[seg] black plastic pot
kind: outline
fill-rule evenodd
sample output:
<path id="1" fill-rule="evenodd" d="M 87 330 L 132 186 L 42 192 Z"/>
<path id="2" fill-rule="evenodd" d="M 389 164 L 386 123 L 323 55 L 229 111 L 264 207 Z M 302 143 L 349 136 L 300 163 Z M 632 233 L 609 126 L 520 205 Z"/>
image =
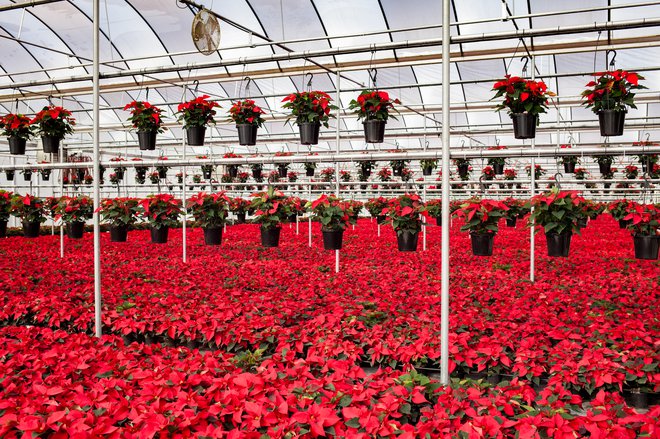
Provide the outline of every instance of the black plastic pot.
<path id="1" fill-rule="evenodd" d="M 31 181 L 32 176 L 32 172 L 25 172 L 24 170 L 23 175 L 24 181 Z"/>
<path id="2" fill-rule="evenodd" d="M 244 224 L 246 221 L 246 213 L 244 212 L 238 212 L 237 214 L 236 212 L 237 220 L 237 224 Z"/>
<path id="3" fill-rule="evenodd" d="M 297 216 L 296 214 L 295 214 L 288 215 L 287 220 L 287 221 L 291 223 L 295 223 L 297 218 Z"/>
<path id="4" fill-rule="evenodd" d="M 488 233 L 482 234 L 472 233 L 470 234 L 471 240 L 472 251 L 475 256 L 491 256 L 493 251 L 494 234 Z"/>
<path id="5" fill-rule="evenodd" d="M 442 218 L 443 217 L 439 216 L 435 218 L 436 222 L 436 225 L 440 227 L 441 225 L 442 227 Z"/>
<path id="6" fill-rule="evenodd" d="M 137 131 L 139 148 L 141 150 L 155 150 L 156 146 L 157 130 L 150 131 Z"/>
<path id="7" fill-rule="evenodd" d="M 601 163 L 603 162 L 599 163 L 599 169 L 601 174 L 607 174 L 611 172 L 611 163 Z"/>
<path id="8" fill-rule="evenodd" d="M 15 155 L 24 155 L 26 150 L 26 139 L 14 136 L 8 138 L 9 144 L 10 154 Z"/>
<path id="9" fill-rule="evenodd" d="M 506 219 L 506 223 L 507 227 L 515 228 L 516 226 L 517 221 L 517 217 L 513 217 L 515 218 L 508 218 Z"/>
<path id="10" fill-rule="evenodd" d="M 320 127 L 320 123 L 316 122 L 307 122 L 299 124 L 300 140 L 302 145 L 313 145 L 318 144 L 319 138 Z"/>
<path id="11" fill-rule="evenodd" d="M 159 178 L 162 179 L 166 179 L 167 175 L 167 168 L 162 168 L 164 169 L 158 169 Z"/>
<path id="12" fill-rule="evenodd" d="M 306 176 L 311 177 L 315 175 L 315 168 L 306 168 Z"/>
<path id="13" fill-rule="evenodd" d="M 504 171 L 504 164 L 502 163 L 494 163 L 493 166 L 494 173 L 497 175 L 502 175 Z"/>
<path id="14" fill-rule="evenodd" d="M 598 114 L 601 136 L 621 136 L 623 133 L 626 111 L 618 111 L 606 109 L 604 110 L 600 110 Z"/>
<path id="15" fill-rule="evenodd" d="M 206 245 L 221 245 L 223 231 L 223 227 L 213 227 L 211 228 L 203 228 L 204 240 Z"/>
<path id="16" fill-rule="evenodd" d="M 262 226 L 260 229 L 262 246 L 267 248 L 278 247 L 279 244 L 281 228 L 278 227 L 267 229 Z"/>
<path id="17" fill-rule="evenodd" d="M 66 223 L 66 231 L 68 238 L 73 239 L 82 239 L 83 236 L 85 223 L 84 222 L 76 221 L 77 222 Z"/>
<path id="18" fill-rule="evenodd" d="M 514 131 L 514 137 L 517 139 L 530 139 L 535 137 L 538 115 L 534 115 L 527 113 L 515 113 L 511 115 L 513 123 Z"/>
<path id="19" fill-rule="evenodd" d="M 77 169 L 77 174 L 79 182 L 83 183 L 85 176 L 86 172 L 85 169 Z M 123 171 L 122 173 L 122 178 L 123 176 Z"/>
<path id="20" fill-rule="evenodd" d="M 618 221 L 620 230 L 621 229 L 626 229 L 628 225 L 630 225 L 632 222 L 632 220 L 626 220 L 622 219 Z"/>
<path id="21" fill-rule="evenodd" d="M 339 250 L 342 248 L 343 236 L 343 230 L 327 231 L 323 230 L 322 232 L 324 248 L 326 250 Z"/>
<path id="22" fill-rule="evenodd" d="M 44 153 L 58 153 L 61 139 L 57 137 L 49 136 L 42 136 L 42 147 Z"/>
<path id="23" fill-rule="evenodd" d="M 433 169 L 432 167 L 423 167 L 422 170 L 424 176 L 428 176 L 432 175 Z"/>
<path id="24" fill-rule="evenodd" d="M 552 233 L 546 233 L 547 246 L 547 250 L 548 256 L 555 257 L 566 257 L 569 255 L 570 245 L 572 235 L 572 231 L 571 231 L 560 234 Z"/>
<path id="25" fill-rule="evenodd" d="M 372 169 L 371 170 L 371 166 L 365 166 L 367 167 L 362 167 L 362 172 L 365 177 L 370 177 Z"/>
<path id="26" fill-rule="evenodd" d="M 657 260 L 658 258 L 660 243 L 660 236 L 648 235 L 634 235 L 633 238 L 634 242 L 635 256 L 637 259 L 650 260 Z"/>
<path id="27" fill-rule="evenodd" d="M 251 146 L 256 145 L 256 142 L 258 126 L 251 124 L 238 124 L 236 125 L 238 132 L 239 144 L 243 146 Z"/>
<path id="28" fill-rule="evenodd" d="M 566 161 L 566 158 L 568 157 L 564 157 L 564 160 L 563 165 L 565 173 L 574 173 L 576 165 L 576 163 L 574 162 L 570 162 Z"/>
<path id="29" fill-rule="evenodd" d="M 401 176 L 403 171 L 404 167 L 393 167 L 392 172 L 393 176 Z"/>
<path id="30" fill-rule="evenodd" d="M 6 179 L 9 181 L 13 181 L 14 179 L 15 171 L 13 170 L 7 170 L 5 171 L 6 175 Z"/>
<path id="31" fill-rule="evenodd" d="M 229 165 L 228 168 L 228 173 L 231 178 L 236 178 L 238 173 L 239 167 L 238 165 Z M 211 178 L 209 177 L 204 177 L 207 178 Z"/>
<path id="32" fill-rule="evenodd" d="M 288 173 L 288 167 L 285 165 L 278 165 L 278 169 L 279 177 L 282 178 L 286 178 Z"/>
<path id="33" fill-rule="evenodd" d="M 386 216 L 384 215 L 378 215 L 376 216 L 377 222 L 377 224 L 380 225 L 384 224 L 386 220 Z"/>
<path id="34" fill-rule="evenodd" d="M 127 242 L 128 227 L 126 226 L 110 226 L 110 238 L 111 242 Z"/>
<path id="35" fill-rule="evenodd" d="M 365 142 L 368 143 L 383 143 L 386 121 L 376 120 L 368 120 L 363 123 L 364 128 Z"/>
<path id="36" fill-rule="evenodd" d="M 135 168 L 136 176 L 139 179 L 144 180 L 146 177 L 147 168 L 141 167 L 137 168 Z"/>
<path id="37" fill-rule="evenodd" d="M 635 409 L 639 410 L 643 410 L 648 409 L 649 400 L 648 393 L 642 392 L 638 390 L 631 391 L 624 391 L 622 395 L 627 405 Z"/>
<path id="38" fill-rule="evenodd" d="M 29 238 L 35 238 L 39 236 L 41 222 L 29 222 L 23 221 L 22 225 L 24 237 Z"/>
<path id="39" fill-rule="evenodd" d="M 51 171 L 47 170 L 42 170 L 40 174 L 43 181 L 50 181 L 50 179 Z"/>
<path id="40" fill-rule="evenodd" d="M 212 175 L 212 169 L 203 168 L 202 170 L 203 178 L 209 180 L 207 179 L 211 179 Z"/>
<path id="41" fill-rule="evenodd" d="M 402 231 L 398 231 L 397 236 L 398 250 L 402 252 L 416 252 L 417 250 L 418 241 L 419 233 L 417 232 Z"/>
<path id="42" fill-rule="evenodd" d="M 460 177 L 465 177 L 468 175 L 469 169 L 469 165 L 467 164 L 462 164 L 457 166 L 458 172 Z"/>
<path id="43" fill-rule="evenodd" d="M 253 178 L 257 179 L 262 177 L 262 169 L 260 168 L 254 169 L 253 167 L 252 172 L 252 174 Z"/>
<path id="44" fill-rule="evenodd" d="M 191 146 L 203 146 L 205 138 L 206 126 L 197 126 L 193 127 L 188 127 L 186 130 L 187 144 Z"/>
<path id="45" fill-rule="evenodd" d="M 0 221 L 0 238 L 5 238 L 6 236 L 7 225 L 7 221 Z"/>
<path id="46" fill-rule="evenodd" d="M 163 226 L 159 228 L 151 227 L 150 231 L 151 235 L 151 242 L 157 244 L 162 244 L 167 243 L 168 237 L 169 227 Z"/>
<path id="47" fill-rule="evenodd" d="M 125 171 L 123 170 L 117 170 L 116 169 L 115 174 L 118 180 L 123 180 Z"/>

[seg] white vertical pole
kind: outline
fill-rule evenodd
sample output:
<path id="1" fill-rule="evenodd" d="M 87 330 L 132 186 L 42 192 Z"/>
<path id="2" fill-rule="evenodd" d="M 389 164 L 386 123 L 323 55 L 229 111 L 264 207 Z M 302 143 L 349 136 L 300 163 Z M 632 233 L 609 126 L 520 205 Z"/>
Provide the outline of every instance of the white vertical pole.
<path id="1" fill-rule="evenodd" d="M 182 236 L 182 259 L 184 263 L 187 263 L 187 224 L 186 209 L 185 207 L 187 195 L 186 197 L 187 186 L 186 183 L 187 172 L 187 168 L 185 165 L 182 169 L 183 176 L 182 195 L 182 199 L 184 212 L 183 213 Z M 182 128 L 182 157 L 185 161 L 186 157 L 186 130 Z M 185 101 L 186 97 L 187 85 L 184 85 L 183 91 L 182 102 Z"/>
<path id="2" fill-rule="evenodd" d="M 312 223 L 311 216 L 309 216 L 308 219 L 308 245 L 311 249 L 312 245 Z M 310 183 L 309 188 L 309 198 L 311 201 L 312 195 L 312 187 Z"/>
<path id="3" fill-rule="evenodd" d="M 423 251 L 427 251 L 427 223 L 426 216 L 422 216 L 423 240 Z M 427 149 L 426 133 L 427 123 L 427 119 L 428 118 L 424 117 L 424 134 L 423 139 L 424 145 L 423 147 L 426 152 Z M 425 204 L 427 200 L 426 190 L 427 186 L 425 176 L 424 180 L 422 200 Z"/>
<path id="4" fill-rule="evenodd" d="M 60 239 L 60 258 L 63 259 L 64 257 L 64 241 L 63 228 L 60 224 L 60 231 L 59 229 Z M 60 150 L 60 155 L 59 162 L 63 164 L 64 151 L 65 149 L 63 144 Z M 64 194 L 63 177 L 61 177 L 60 180 L 60 195 L 63 196 Z M 55 222 L 55 220 L 54 219 L 53 222 L 53 226 Z"/>
<path id="5" fill-rule="evenodd" d="M 340 83 L 341 77 L 339 72 L 337 72 L 336 77 L 336 100 L 337 104 L 340 108 L 337 112 L 336 121 L 336 153 L 339 154 L 340 152 L 340 132 L 341 114 L 340 93 Z M 335 195 L 338 199 L 340 194 L 339 173 L 339 163 L 335 161 L 335 178 L 336 180 Z M 335 272 L 339 273 L 340 250 L 335 250 Z"/>
<path id="6" fill-rule="evenodd" d="M 95 333 L 97 337 L 101 337 L 102 333 L 102 321 L 101 310 L 102 302 L 101 279 L 100 225 L 98 208 L 100 207 L 100 162 L 99 143 L 100 139 L 99 120 L 99 60 L 100 56 L 99 37 L 100 15 L 100 0 L 93 0 L 93 118 L 93 170 L 94 212 L 93 216 L 94 232 L 94 286 L 95 308 Z"/>
<path id="7" fill-rule="evenodd" d="M 530 229 L 530 281 L 533 282 L 535 281 L 535 223 L 536 222 L 532 221 L 532 226 Z M 535 194 L 535 187 L 536 183 L 535 172 L 535 159 L 532 155 L 531 160 L 531 168 L 530 172 L 531 176 L 531 184 L 530 195 L 532 198 Z M 533 81 L 535 78 L 535 57 L 533 54 L 531 57 L 531 66 L 532 70 L 531 77 Z M 533 137 L 531 140 L 531 149 L 533 150 L 535 147 L 535 140 Z M 534 212 L 534 207 L 532 207 L 530 212 Z"/>
<path id="8" fill-rule="evenodd" d="M 442 148 L 442 224 L 449 224 L 449 209 L 450 189 L 449 178 L 450 156 L 450 2 L 445 0 L 442 5 L 443 9 L 442 29 L 443 33 L 442 40 Z M 441 366 L 441 384 L 449 385 L 449 290 L 449 227 L 441 227 L 441 234 Z"/>

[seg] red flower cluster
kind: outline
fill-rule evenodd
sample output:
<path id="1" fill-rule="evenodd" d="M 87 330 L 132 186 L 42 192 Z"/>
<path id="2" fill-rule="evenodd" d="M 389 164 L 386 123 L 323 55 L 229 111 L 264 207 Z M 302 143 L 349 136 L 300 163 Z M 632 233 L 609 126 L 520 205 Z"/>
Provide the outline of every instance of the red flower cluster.
<path id="1" fill-rule="evenodd" d="M 31 119 L 23 114 L 14 114 L 10 113 L 0 117 L 0 128 L 3 130 L 2 135 L 9 137 L 15 137 L 13 136 L 29 139 L 32 135 Z"/>
<path id="2" fill-rule="evenodd" d="M 179 121 L 184 121 L 184 128 L 202 126 L 204 126 L 215 123 L 214 117 L 216 113 L 215 108 L 220 106 L 216 101 L 208 101 L 209 95 L 202 95 L 190 101 L 179 104 L 176 112 L 180 114 Z"/>
<path id="3" fill-rule="evenodd" d="M 131 114 L 128 120 L 131 122 L 133 127 L 140 131 L 155 131 L 162 132 L 166 128 L 162 127 L 163 122 L 162 117 L 162 110 L 146 101 L 133 101 L 124 107 L 124 111 L 130 110 Z"/>
<path id="4" fill-rule="evenodd" d="M 639 80 L 644 78 L 639 74 L 619 69 L 615 71 L 599 72 L 594 74 L 596 80 L 590 82 L 586 85 L 587 89 L 582 92 L 583 99 L 587 100 L 582 104 L 589 108 L 595 113 L 606 109 L 620 111 L 625 111 L 627 106 L 632 108 L 636 108 L 634 101 L 634 94 L 630 90 L 645 89 L 646 87 L 639 84 Z"/>
<path id="5" fill-rule="evenodd" d="M 332 99 L 327 93 L 320 91 L 310 91 L 308 92 L 299 92 L 288 95 L 282 100 L 283 104 L 283 108 L 291 110 L 291 118 L 295 118 L 296 124 L 309 123 L 314 123 L 318 122 L 327 127 L 329 118 L 334 116 L 331 115 L 331 110 L 338 108 L 331 104 Z"/>
<path id="6" fill-rule="evenodd" d="M 242 101 L 236 101 L 229 110 L 231 120 L 238 124 L 252 124 L 261 127 L 265 121 L 261 115 L 266 113 L 258 106 L 257 106 L 254 100 L 247 99 Z"/>
<path id="7" fill-rule="evenodd" d="M 358 115 L 358 119 L 387 121 L 389 117 L 396 119 L 394 116 L 390 116 L 390 110 L 396 111 L 394 108 L 394 104 L 399 104 L 401 103 L 399 99 L 391 100 L 389 95 L 386 91 L 369 90 L 365 90 L 358 96 L 357 100 L 352 100 L 349 105 L 349 109 L 353 110 Z"/>
<path id="8" fill-rule="evenodd" d="M 537 114 L 544 113 L 547 107 L 547 101 L 549 96 L 554 96 L 555 94 L 547 90 L 547 86 L 543 81 L 525 80 L 516 76 L 506 75 L 504 79 L 499 81 L 494 84 L 492 90 L 497 92 L 493 99 L 504 98 L 503 102 L 497 105 L 497 111 L 507 108 L 510 114 L 527 112 L 531 114 Z"/>

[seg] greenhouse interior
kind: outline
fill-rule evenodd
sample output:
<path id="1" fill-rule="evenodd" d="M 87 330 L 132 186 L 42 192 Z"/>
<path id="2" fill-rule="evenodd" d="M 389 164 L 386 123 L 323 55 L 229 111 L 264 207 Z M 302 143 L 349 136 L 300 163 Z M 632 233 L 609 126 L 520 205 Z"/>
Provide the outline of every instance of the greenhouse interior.
<path id="1" fill-rule="evenodd" d="M 209 0 L 0 0 L 0 322 L 0 438 L 317 438 L 660 438 L 660 65 L 660 1 L 386 0 Z"/>

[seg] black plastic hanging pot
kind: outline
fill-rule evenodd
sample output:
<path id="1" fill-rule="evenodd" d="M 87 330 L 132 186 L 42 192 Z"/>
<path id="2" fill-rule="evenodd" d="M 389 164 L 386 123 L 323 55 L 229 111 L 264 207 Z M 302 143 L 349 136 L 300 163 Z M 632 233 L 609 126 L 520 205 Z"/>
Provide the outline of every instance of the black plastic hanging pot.
<path id="1" fill-rule="evenodd" d="M 212 169 L 210 169 L 203 167 L 202 170 L 203 178 L 209 180 L 207 179 L 211 179 L 212 175 Z"/>
<path id="2" fill-rule="evenodd" d="M 462 164 L 457 166 L 458 172 L 460 177 L 465 178 L 463 177 L 467 177 L 469 170 L 469 165 L 467 164 Z"/>
<path id="3" fill-rule="evenodd" d="M 432 175 L 433 169 L 433 167 L 429 166 L 427 167 L 423 167 L 422 170 L 424 176 L 428 176 Z"/>
<path id="4" fill-rule="evenodd" d="M 652 235 L 634 235 L 633 238 L 634 242 L 635 256 L 637 259 L 652 260 L 657 260 L 659 251 L 660 241 L 660 236 Z"/>
<path id="5" fill-rule="evenodd" d="M 378 226 L 379 225 L 383 225 L 386 221 L 386 216 L 384 215 L 377 215 L 376 217 Z"/>
<path id="6" fill-rule="evenodd" d="M 165 179 L 167 176 L 167 172 L 168 172 L 167 168 L 160 168 L 162 169 L 158 169 L 158 174 L 160 179 Z"/>
<path id="7" fill-rule="evenodd" d="M 515 218 L 508 218 L 506 219 L 506 223 L 507 227 L 515 228 L 516 226 L 517 221 L 517 217 L 513 217 Z"/>
<path id="8" fill-rule="evenodd" d="M 83 182 L 85 177 L 86 171 L 85 169 L 77 169 L 76 171 L 77 173 L 78 181 L 82 183 Z M 122 172 L 122 179 L 123 177 L 123 170 Z"/>
<path id="9" fill-rule="evenodd" d="M 603 109 L 598 112 L 599 123 L 600 127 L 601 136 L 621 136 L 623 133 L 626 111 L 618 111 L 610 109 Z"/>
<path id="10" fill-rule="evenodd" d="M 315 175 L 315 168 L 306 168 L 306 176 L 311 177 Z"/>
<path id="11" fill-rule="evenodd" d="M 302 145 L 313 145 L 318 144 L 319 138 L 320 126 L 320 122 L 305 122 L 300 124 L 299 123 L 300 140 Z"/>
<path id="12" fill-rule="evenodd" d="M 236 126 L 238 131 L 239 145 L 244 146 L 252 146 L 256 145 L 256 142 L 258 126 L 251 124 L 237 124 Z"/>
<path id="13" fill-rule="evenodd" d="M 121 170 L 117 170 L 116 169 L 115 174 L 118 180 L 123 180 L 125 171 L 123 169 Z M 84 172 L 83 174 L 83 179 L 84 177 Z"/>
<path id="14" fill-rule="evenodd" d="M 279 177 L 282 178 L 286 178 L 287 176 L 288 170 L 288 166 L 286 165 L 278 165 L 278 169 Z"/>
<path id="15" fill-rule="evenodd" d="M 364 122 L 363 121 L 365 140 L 366 143 L 383 143 L 385 130 L 386 121 L 376 120 L 368 120 Z"/>
<path id="16" fill-rule="evenodd" d="M 267 229 L 262 226 L 260 229 L 262 246 L 269 248 L 278 247 L 279 244 L 281 228 L 280 227 L 270 228 Z"/>
<path id="17" fill-rule="evenodd" d="M 488 233 L 481 234 L 475 233 L 470 233 L 471 241 L 472 251 L 475 256 L 492 256 L 493 250 L 494 234 Z"/>
<path id="18" fill-rule="evenodd" d="M 494 163 L 493 166 L 494 173 L 497 175 L 502 175 L 504 171 L 504 164 L 502 163 Z"/>
<path id="19" fill-rule="evenodd" d="M 621 229 L 626 229 L 628 225 L 632 224 L 632 220 L 628 220 L 622 219 L 618 221 L 620 230 Z"/>
<path id="20" fill-rule="evenodd" d="M 139 148 L 141 150 L 155 150 L 156 144 L 157 130 L 153 130 L 149 131 L 137 131 Z"/>
<path id="21" fill-rule="evenodd" d="M 21 138 L 16 136 L 12 136 L 8 138 L 9 144 L 10 154 L 15 155 L 24 155 L 26 150 L 26 143 L 27 143 L 26 139 Z"/>
<path id="22" fill-rule="evenodd" d="M 295 223 L 297 219 L 297 215 L 295 213 L 287 216 L 287 221 L 291 223 Z"/>
<path id="23" fill-rule="evenodd" d="M 32 172 L 26 172 L 24 171 L 23 173 L 24 181 L 31 181 L 32 176 Z"/>
<path id="24" fill-rule="evenodd" d="M 124 225 L 120 226 L 110 226 L 110 238 L 111 242 L 126 242 L 128 233 L 128 227 Z"/>
<path id="25" fill-rule="evenodd" d="M 162 244 L 167 243 L 168 239 L 169 226 L 163 226 L 159 228 L 151 227 L 150 231 L 151 237 L 151 242 L 155 244 Z"/>
<path id="26" fill-rule="evenodd" d="M 186 129 L 187 144 L 190 146 L 203 146 L 205 138 L 206 126 L 191 126 Z"/>
<path id="27" fill-rule="evenodd" d="M 61 139 L 59 137 L 49 136 L 42 136 L 42 147 L 44 153 L 58 153 Z"/>
<path id="28" fill-rule="evenodd" d="M 324 248 L 326 250 L 339 250 L 342 248 L 343 234 L 344 230 L 339 230 L 327 231 L 323 230 L 322 232 Z"/>
<path id="29" fill-rule="evenodd" d="M 223 231 L 223 227 L 210 227 L 208 228 L 203 228 L 204 240 L 206 245 L 215 245 L 213 246 L 221 245 Z"/>
<path id="30" fill-rule="evenodd" d="M 147 168 L 139 167 L 141 168 L 136 168 L 135 173 L 136 171 L 136 178 L 142 180 L 144 180 L 146 177 Z"/>
<path id="31" fill-rule="evenodd" d="M 66 228 L 67 236 L 71 239 L 80 239 L 83 237 L 85 222 L 75 221 L 77 222 L 71 222 L 66 224 Z"/>
<path id="32" fill-rule="evenodd" d="M 600 162 L 599 165 L 599 169 L 601 174 L 607 174 L 611 173 L 611 162 Z"/>
<path id="33" fill-rule="evenodd" d="M 515 139 L 530 139 L 535 138 L 538 115 L 534 115 L 529 113 L 515 113 L 510 115 L 513 122 L 514 134 Z"/>
<path id="34" fill-rule="evenodd" d="M 23 221 L 22 224 L 24 237 L 29 238 L 35 238 L 39 236 L 41 223 L 37 221 L 38 222 L 31 222 Z"/>
<path id="35" fill-rule="evenodd" d="M 14 179 L 15 171 L 13 170 L 6 170 L 6 179 L 9 181 L 13 181 Z"/>
<path id="36" fill-rule="evenodd" d="M 564 157 L 563 160 L 563 165 L 565 173 L 574 173 L 576 165 L 576 163 L 571 161 L 567 161 L 567 158 L 569 157 Z"/>
<path id="37" fill-rule="evenodd" d="M 237 220 L 237 224 L 244 224 L 246 221 L 246 213 L 244 212 L 238 212 L 237 214 L 236 212 Z"/>
<path id="38" fill-rule="evenodd" d="M 43 181 L 50 181 L 50 179 L 51 171 L 47 170 L 43 170 L 41 173 L 41 177 Z"/>
<path id="39" fill-rule="evenodd" d="M 548 256 L 555 257 L 566 257 L 569 255 L 570 245 L 572 235 L 572 231 L 568 231 L 560 234 L 552 233 L 546 233 L 547 246 L 547 250 Z"/>
<path id="40" fill-rule="evenodd" d="M 262 177 L 262 168 L 253 168 L 252 170 L 252 174 L 253 178 L 257 179 Z"/>
<path id="41" fill-rule="evenodd" d="M 441 216 L 437 216 L 438 217 L 435 217 L 437 227 L 438 226 L 442 226 L 442 218 Z"/>
<path id="42" fill-rule="evenodd" d="M 6 237 L 7 225 L 7 221 L 0 221 L 0 238 L 4 238 Z"/>
<path id="43" fill-rule="evenodd" d="M 362 168 L 362 172 L 365 178 L 366 177 L 370 177 L 372 169 L 371 170 L 371 166 L 365 166 L 363 167 Z"/>
<path id="44" fill-rule="evenodd" d="M 238 165 L 229 165 L 228 168 L 228 173 L 231 178 L 236 178 L 238 173 L 239 167 Z M 210 176 L 208 177 L 204 177 L 206 178 L 210 178 Z"/>
<path id="45" fill-rule="evenodd" d="M 419 232 L 401 231 L 397 231 L 397 238 L 398 250 L 402 252 L 416 252 L 417 250 Z"/>
<path id="46" fill-rule="evenodd" d="M 392 172 L 393 176 L 401 176 L 404 167 L 402 166 L 396 166 L 398 167 L 393 167 L 393 171 Z"/>

